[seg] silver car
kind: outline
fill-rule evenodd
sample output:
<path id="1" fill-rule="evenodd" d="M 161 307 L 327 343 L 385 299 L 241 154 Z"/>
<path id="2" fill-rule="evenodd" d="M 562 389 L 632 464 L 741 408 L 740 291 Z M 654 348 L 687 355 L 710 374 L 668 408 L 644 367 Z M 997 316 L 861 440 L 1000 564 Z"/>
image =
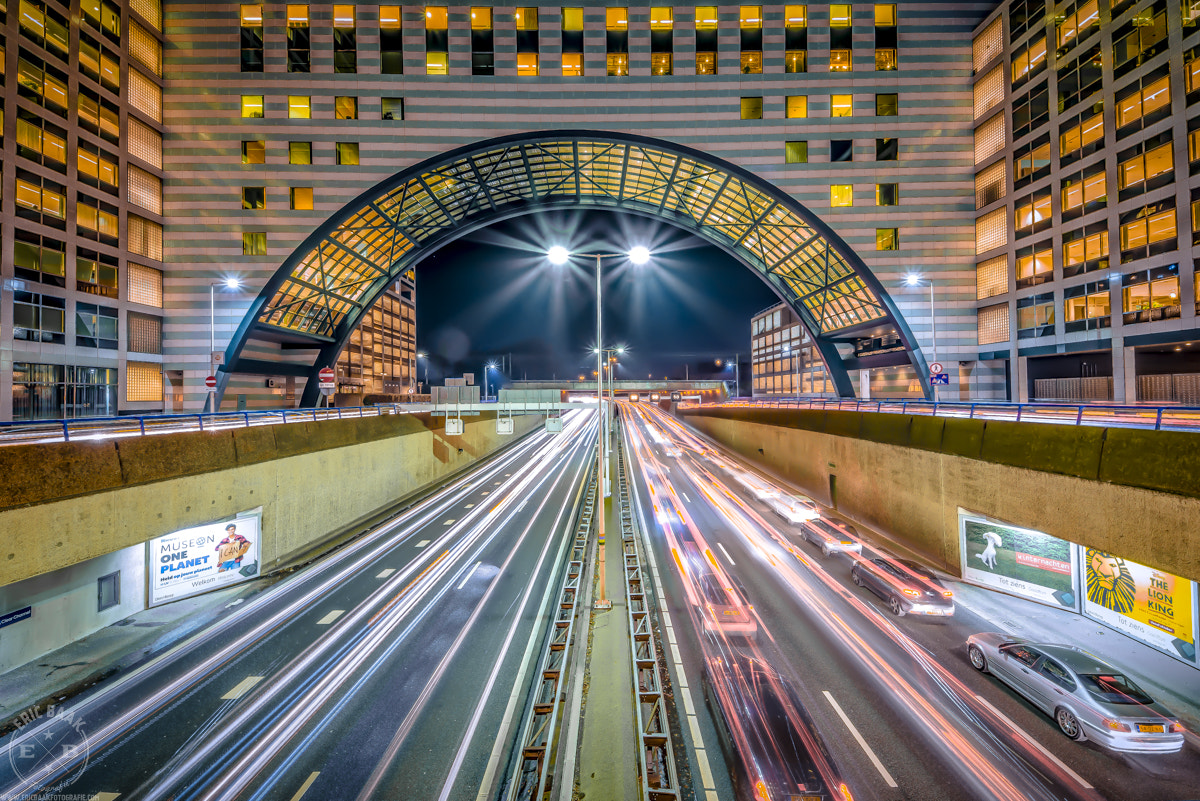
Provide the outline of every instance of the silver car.
<path id="1" fill-rule="evenodd" d="M 1115 751 L 1172 753 L 1181 750 L 1184 741 L 1183 728 L 1178 720 L 1121 672 L 1080 648 L 1062 645 L 1035 644 L 998 633 L 989 632 L 972 635 L 967 641 L 969 660 L 977 670 L 991 673 L 1012 687 L 1053 718 L 1065 735 L 1076 740 L 1090 739 Z"/>

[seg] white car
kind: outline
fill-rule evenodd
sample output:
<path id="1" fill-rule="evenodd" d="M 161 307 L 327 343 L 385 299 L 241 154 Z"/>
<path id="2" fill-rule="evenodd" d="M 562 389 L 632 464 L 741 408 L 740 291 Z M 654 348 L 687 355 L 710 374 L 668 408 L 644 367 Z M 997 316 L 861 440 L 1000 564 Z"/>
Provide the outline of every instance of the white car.
<path id="1" fill-rule="evenodd" d="M 783 496 L 772 499 L 769 504 L 777 514 L 794 525 L 815 519 L 819 514 L 808 499 L 788 496 Z"/>
<path id="2" fill-rule="evenodd" d="M 859 533 L 851 524 L 820 518 L 816 518 L 803 523 L 800 528 L 803 537 L 820 548 L 823 555 L 827 557 L 835 553 L 847 553 L 851 552 L 862 554 L 862 543 L 857 538 Z"/>

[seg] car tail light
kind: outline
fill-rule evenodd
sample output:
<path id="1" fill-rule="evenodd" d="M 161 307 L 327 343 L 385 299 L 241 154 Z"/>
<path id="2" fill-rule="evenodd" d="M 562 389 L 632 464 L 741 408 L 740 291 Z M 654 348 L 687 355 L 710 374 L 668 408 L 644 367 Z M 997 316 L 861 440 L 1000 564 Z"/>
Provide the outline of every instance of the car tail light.
<path id="1" fill-rule="evenodd" d="M 911 597 L 920 597 L 921 593 L 917 590 L 909 588 L 905 588 L 901 591 L 905 594 Z"/>
<path id="2" fill-rule="evenodd" d="M 1167 729 L 1171 733 L 1186 733 L 1186 728 L 1180 722 L 1176 721 L 1172 721 Z"/>
<path id="3" fill-rule="evenodd" d="M 1130 732 L 1131 730 L 1130 726 L 1116 719 L 1102 718 L 1102 723 L 1108 728 L 1113 731 L 1122 732 Z"/>
<path id="4" fill-rule="evenodd" d="M 853 798 L 849 789 L 845 783 L 842 783 L 839 785 L 839 789 L 845 801 L 853 801 Z"/>
<path id="5" fill-rule="evenodd" d="M 947 590 L 943 590 L 942 595 L 947 598 L 953 597 L 953 595 L 952 591 Z"/>

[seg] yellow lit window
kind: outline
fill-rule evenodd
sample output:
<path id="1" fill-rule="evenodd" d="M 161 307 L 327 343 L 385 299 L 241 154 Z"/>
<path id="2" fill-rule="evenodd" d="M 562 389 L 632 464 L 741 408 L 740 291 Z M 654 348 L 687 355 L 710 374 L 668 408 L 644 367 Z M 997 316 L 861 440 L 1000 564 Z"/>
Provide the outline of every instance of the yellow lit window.
<path id="1" fill-rule="evenodd" d="M 848 117 L 852 116 L 853 108 L 853 95 L 831 95 L 831 117 Z"/>
<path id="2" fill-rule="evenodd" d="M 538 11 L 536 7 L 521 7 L 515 9 L 514 15 L 515 25 L 516 29 L 520 31 L 538 31 Z"/>
<path id="3" fill-rule="evenodd" d="M 762 25 L 762 15 L 761 6 L 740 6 L 740 27 L 744 30 L 750 30 L 761 29 Z"/>
<path id="4" fill-rule="evenodd" d="M 851 24 L 851 5 L 830 5 L 830 27 L 849 27 Z"/>
<path id="5" fill-rule="evenodd" d="M 446 30 L 448 25 L 447 10 L 446 6 L 427 6 L 425 10 L 425 24 L 427 30 Z"/>
<path id="6" fill-rule="evenodd" d="M 830 51 L 830 71 L 850 71 L 852 68 L 852 51 L 848 49 L 835 49 Z"/>
<path id="7" fill-rule="evenodd" d="M 472 30 L 491 30 L 493 26 L 492 8 L 488 7 L 472 7 L 470 10 Z"/>
<path id="8" fill-rule="evenodd" d="M 1119 188 L 1123 189 L 1154 178 L 1169 172 L 1173 171 L 1172 150 L 1172 143 L 1168 142 L 1142 154 L 1138 155 L 1118 165 L 1119 181 Z"/>
<path id="9" fill-rule="evenodd" d="M 426 54 L 427 75 L 448 75 L 448 53 L 431 52 Z"/>
<path id="10" fill-rule="evenodd" d="M 1104 172 L 1100 171 L 1075 182 L 1062 186 L 1062 208 L 1067 209 L 1072 209 L 1085 204 L 1106 200 L 1106 181 Z"/>
<path id="11" fill-rule="evenodd" d="M 517 56 L 517 71 L 518 75 L 535 76 L 539 75 L 539 61 L 537 53 L 519 53 Z"/>
<path id="12" fill-rule="evenodd" d="M 1092 117 L 1064 131 L 1060 137 L 1060 150 L 1062 155 L 1067 155 L 1103 138 L 1103 114 L 1097 114 Z"/>
<path id="13" fill-rule="evenodd" d="M 335 119 L 342 120 L 352 120 L 358 118 L 358 113 L 357 98 L 350 96 L 335 96 Z"/>
<path id="14" fill-rule="evenodd" d="M 262 25 L 262 4 L 255 5 L 240 5 L 240 11 L 241 25 L 244 27 L 257 27 Z"/>
<path id="15" fill-rule="evenodd" d="M 582 54 L 574 53 L 564 53 L 562 56 L 562 67 L 564 76 L 583 76 Z"/>
<path id="16" fill-rule="evenodd" d="M 562 10 L 562 29 L 565 31 L 583 31 L 583 9 L 574 7 L 569 8 L 565 7 Z"/>
<path id="17" fill-rule="evenodd" d="M 650 25 L 651 30 L 668 31 L 673 30 L 673 11 L 671 7 L 651 7 Z"/>
<path id="18" fill-rule="evenodd" d="M 355 6 L 351 5 L 333 5 L 333 20 L 335 28 L 350 29 L 355 28 Z"/>
<path id="19" fill-rule="evenodd" d="M 1186 92 L 1190 94 L 1200 88 L 1200 55 L 1188 61 L 1185 65 L 1185 84 Z"/>
<path id="20" fill-rule="evenodd" d="M 695 25 L 697 30 L 716 30 L 718 27 L 718 7 L 712 6 L 696 7 Z"/>
<path id="21" fill-rule="evenodd" d="M 807 118 L 807 96 L 788 96 L 786 99 L 786 118 Z"/>
<path id="22" fill-rule="evenodd" d="M 897 50 L 894 48 L 877 48 L 875 51 L 875 67 L 876 71 L 891 71 L 898 69 L 898 61 Z"/>
<path id="23" fill-rule="evenodd" d="M 895 4 L 875 4 L 874 11 L 875 25 L 878 27 L 892 27 L 897 25 L 896 7 Z"/>
<path id="24" fill-rule="evenodd" d="M 853 185 L 831 185 L 830 190 L 830 198 L 831 206 L 836 207 L 848 207 L 853 205 Z"/>
<path id="25" fill-rule="evenodd" d="M 1121 247 L 1123 251 L 1137 248 L 1175 237 L 1176 232 L 1175 225 L 1175 212 L 1173 208 L 1147 217 L 1136 219 L 1120 227 Z"/>
<path id="26" fill-rule="evenodd" d="M 261 140 L 242 141 L 242 164 L 265 164 L 265 142 Z"/>
<path id="27" fill-rule="evenodd" d="M 785 8 L 785 28 L 807 28 L 807 5 L 787 5 Z"/>
<path id="28" fill-rule="evenodd" d="M 658 76 L 673 75 L 673 55 L 670 53 L 653 53 L 651 56 L 651 69 L 652 75 Z"/>
<path id="29" fill-rule="evenodd" d="M 308 9 L 308 5 L 286 5 L 287 20 L 289 27 L 308 27 L 309 22 Z"/>
<path id="30" fill-rule="evenodd" d="M 807 163 L 808 159 L 807 141 L 791 141 L 785 143 L 785 163 L 791 164 L 798 163 Z"/>
<path id="31" fill-rule="evenodd" d="M 876 247 L 877 251 L 894 251 L 899 249 L 898 244 L 898 229 L 894 228 L 881 228 L 876 230 Z"/>
<path id="32" fill-rule="evenodd" d="M 292 187 L 290 190 L 290 206 L 292 210 L 311 210 L 314 208 L 313 187 Z"/>
<path id="33" fill-rule="evenodd" d="M 716 75 L 716 64 L 715 53 L 707 52 L 698 52 L 696 55 L 696 75 Z"/>
<path id="34" fill-rule="evenodd" d="M 742 74 L 762 74 L 762 53 L 759 51 L 741 51 L 740 68 Z"/>
<path id="35" fill-rule="evenodd" d="M 261 118 L 264 116 L 263 105 L 263 96 L 257 96 L 241 95 L 241 118 Z"/>
<path id="36" fill-rule="evenodd" d="M 610 76 L 628 76 L 628 58 L 627 54 L 621 53 L 611 53 L 607 55 L 607 74 Z"/>
<path id="37" fill-rule="evenodd" d="M 628 9 L 621 7 L 610 7 L 606 9 L 606 29 L 610 31 L 626 31 L 628 27 Z"/>
<path id="38" fill-rule="evenodd" d="M 785 51 L 785 73 L 802 73 L 807 72 L 807 51 L 800 50 Z"/>
<path id="39" fill-rule="evenodd" d="M 289 96 L 288 100 L 289 114 L 289 119 L 307 119 L 311 118 L 311 101 L 309 96 Z"/>
<path id="40" fill-rule="evenodd" d="M 380 28 L 383 30 L 401 30 L 401 15 L 399 6 L 379 6 L 379 14 Z"/>
<path id="41" fill-rule="evenodd" d="M 744 97 L 740 99 L 740 109 L 741 119 L 762 119 L 762 97 Z"/>

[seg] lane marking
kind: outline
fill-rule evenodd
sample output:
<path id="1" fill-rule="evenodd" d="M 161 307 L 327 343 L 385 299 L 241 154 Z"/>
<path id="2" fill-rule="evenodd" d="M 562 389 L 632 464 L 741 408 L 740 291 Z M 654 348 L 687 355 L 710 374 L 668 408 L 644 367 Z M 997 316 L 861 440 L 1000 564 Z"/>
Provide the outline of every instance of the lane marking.
<path id="1" fill-rule="evenodd" d="M 261 676 L 248 676 L 221 697 L 221 700 L 234 700 L 240 698 L 248 692 L 265 677 Z"/>
<path id="2" fill-rule="evenodd" d="M 100 792 L 90 798 L 89 801 L 114 801 L 121 795 L 118 793 L 104 792 Z"/>
<path id="3" fill-rule="evenodd" d="M 685 502 L 690 504 L 691 503 L 686 494 L 681 492 L 680 494 L 683 498 Z"/>
<path id="4" fill-rule="evenodd" d="M 465 508 L 473 508 L 475 504 L 473 503 L 469 503 L 465 505 Z"/>
<path id="5" fill-rule="evenodd" d="M 502 484 L 502 481 L 495 481 L 493 486 L 497 486 Z"/>
<path id="6" fill-rule="evenodd" d="M 312 772 L 291 799 L 290 801 L 299 801 L 304 795 L 319 775 L 319 772 Z"/>
<path id="7" fill-rule="evenodd" d="M 454 523 L 455 519 L 451 518 L 444 521 L 442 525 L 448 526 Z"/>
<path id="8" fill-rule="evenodd" d="M 381 572 L 376 575 L 376 578 L 382 579 L 386 578 L 396 571 L 394 570 L 396 569 L 388 568 L 381 571 Z"/>
<path id="9" fill-rule="evenodd" d="M 828 690 L 822 692 L 835 711 L 872 763 L 882 776 L 889 787 L 898 788 L 897 783 L 859 732 L 850 719 Z"/>
<path id="10" fill-rule="evenodd" d="M 976 699 L 985 706 L 994 714 L 1006 723 L 1019 735 L 1079 783 L 1085 789 L 1090 790 L 1094 787 L 1036 740 L 986 699 L 979 695 L 975 695 Z"/>
<path id="11" fill-rule="evenodd" d="M 485 495 L 487 495 L 491 493 L 489 492 L 491 491 L 485 490 L 480 494 Z"/>
<path id="12" fill-rule="evenodd" d="M 736 566 L 736 562 L 732 559 L 722 544 L 719 541 L 717 544 L 720 549 L 723 553 L 729 562 L 731 566 Z"/>
<path id="13" fill-rule="evenodd" d="M 419 549 L 426 547 L 431 541 L 427 539 L 425 540 L 421 540 L 414 546 Z"/>
<path id="14" fill-rule="evenodd" d="M 468 573 L 464 577 L 457 587 L 456 589 L 461 590 L 467 583 L 481 565 L 481 561 L 477 561 Z"/>
<path id="15" fill-rule="evenodd" d="M 332 610 L 326 615 L 324 617 L 317 621 L 317 625 L 326 625 L 330 624 L 343 614 L 345 610 L 338 609 L 336 610 Z"/>

